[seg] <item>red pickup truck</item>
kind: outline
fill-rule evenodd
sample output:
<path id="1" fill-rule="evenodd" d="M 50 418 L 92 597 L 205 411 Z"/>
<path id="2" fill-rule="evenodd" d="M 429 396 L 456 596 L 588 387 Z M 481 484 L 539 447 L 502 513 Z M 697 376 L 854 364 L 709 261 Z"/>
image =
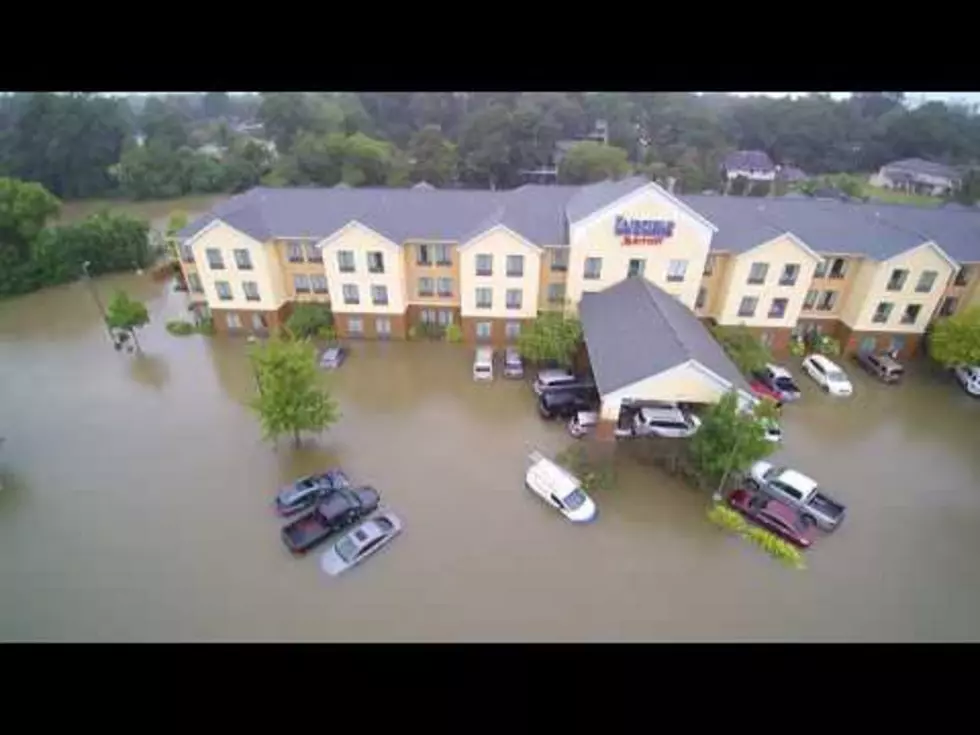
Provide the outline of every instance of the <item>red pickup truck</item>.
<path id="1" fill-rule="evenodd" d="M 337 489 L 311 511 L 282 528 L 281 537 L 287 548 L 295 555 L 302 555 L 323 542 L 332 535 L 352 525 L 375 510 L 380 502 L 380 495 L 373 487 L 361 487 L 356 489 L 344 488 Z"/>

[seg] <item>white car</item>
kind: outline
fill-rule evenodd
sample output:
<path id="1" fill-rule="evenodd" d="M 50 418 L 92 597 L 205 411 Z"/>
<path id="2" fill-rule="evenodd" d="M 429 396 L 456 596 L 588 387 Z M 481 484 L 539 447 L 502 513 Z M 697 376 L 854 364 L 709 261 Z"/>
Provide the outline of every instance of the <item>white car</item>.
<path id="1" fill-rule="evenodd" d="M 330 576 L 335 576 L 354 566 L 381 549 L 402 531 L 403 526 L 401 520 L 391 512 L 383 512 L 362 523 L 355 529 L 344 535 L 321 556 L 321 569 Z"/>
<path id="2" fill-rule="evenodd" d="M 776 444 L 782 441 L 782 433 L 780 425 L 776 420 L 768 418 L 759 420 L 765 431 L 765 439 Z"/>
<path id="3" fill-rule="evenodd" d="M 582 489 L 579 480 L 561 467 L 537 452 L 532 452 L 529 458 L 531 464 L 526 474 L 525 483 L 526 487 L 558 510 L 570 521 L 577 523 L 584 523 L 594 520 L 597 514 L 597 509 L 595 504 Z"/>
<path id="4" fill-rule="evenodd" d="M 840 367 L 821 354 L 814 354 L 806 357 L 802 364 L 803 369 L 810 377 L 828 393 L 838 396 L 850 396 L 853 392 L 853 387 L 847 376 Z"/>
<path id="5" fill-rule="evenodd" d="M 693 435 L 700 427 L 701 423 L 697 416 L 683 411 L 675 405 L 667 404 L 661 406 L 644 406 L 635 414 L 633 428 L 636 436 L 658 436 L 668 438 L 687 438 Z"/>
<path id="6" fill-rule="evenodd" d="M 954 374 L 961 385 L 970 395 L 976 396 L 980 396 L 980 366 L 975 365 L 973 366 L 962 366 L 954 368 Z"/>

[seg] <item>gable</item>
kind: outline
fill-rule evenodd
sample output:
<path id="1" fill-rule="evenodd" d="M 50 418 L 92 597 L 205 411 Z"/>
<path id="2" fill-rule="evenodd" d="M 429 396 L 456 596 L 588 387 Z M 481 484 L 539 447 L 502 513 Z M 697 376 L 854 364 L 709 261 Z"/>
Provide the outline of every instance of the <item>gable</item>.
<path id="1" fill-rule="evenodd" d="M 670 229 L 670 236 L 664 240 L 669 241 L 679 236 L 686 236 L 707 242 L 717 228 L 689 206 L 654 184 L 637 190 L 573 224 L 576 233 L 590 239 L 596 236 L 605 237 L 619 237 L 622 230 L 643 234 L 645 225 L 635 223 L 662 223 Z M 654 232 L 659 233 L 661 225 L 654 225 Z"/>
<path id="2" fill-rule="evenodd" d="M 541 247 L 531 242 L 504 225 L 498 224 L 471 238 L 459 246 L 459 251 L 462 253 L 476 246 L 490 247 L 493 251 L 514 251 L 515 249 L 524 250 L 530 253 L 535 253 L 541 251 Z"/>
<path id="3" fill-rule="evenodd" d="M 907 268 L 913 271 L 928 269 L 951 273 L 958 269 L 959 265 L 934 242 L 928 241 L 918 246 L 902 252 L 883 262 L 886 269 L 901 268 Z"/>
<path id="4" fill-rule="evenodd" d="M 219 219 L 215 219 L 184 242 L 184 245 L 202 249 L 213 248 L 231 249 L 236 248 L 243 248 L 250 249 L 263 246 L 262 242 Z"/>
<path id="5" fill-rule="evenodd" d="M 399 249 L 397 244 L 377 231 L 355 220 L 351 221 L 329 236 L 317 242 L 316 245 L 322 249 L 353 249 L 357 250 L 371 248 L 390 251 Z"/>
<path id="6" fill-rule="evenodd" d="M 812 260 L 815 264 L 824 258 L 807 245 L 802 240 L 791 233 L 784 234 L 753 247 L 739 254 L 737 259 L 789 262 L 802 258 Z"/>

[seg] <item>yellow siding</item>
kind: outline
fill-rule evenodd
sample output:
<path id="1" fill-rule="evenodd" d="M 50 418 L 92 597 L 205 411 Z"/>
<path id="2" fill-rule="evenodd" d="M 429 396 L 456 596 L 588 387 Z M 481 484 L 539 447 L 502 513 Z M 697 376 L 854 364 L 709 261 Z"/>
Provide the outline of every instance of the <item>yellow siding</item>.
<path id="1" fill-rule="evenodd" d="M 558 310 L 563 308 L 564 304 L 553 304 L 548 301 L 549 285 L 558 283 L 567 285 L 567 271 L 556 271 L 551 269 L 552 252 L 556 250 L 569 250 L 564 246 L 545 246 L 541 259 L 540 277 L 538 290 L 539 298 L 538 309 L 543 310 Z"/>
<path id="2" fill-rule="evenodd" d="M 276 271 L 277 267 L 268 249 L 260 242 L 220 221 L 215 221 L 198 236 L 191 244 L 205 296 L 210 307 L 220 309 L 259 310 L 276 311 L 285 300 Z M 234 249 L 246 249 L 249 253 L 253 269 L 242 271 L 237 268 L 234 256 Z M 224 262 L 224 269 L 214 270 L 209 266 L 206 254 L 208 248 L 215 248 L 220 251 Z M 214 281 L 227 281 L 230 285 L 233 298 L 227 301 L 219 301 Z M 246 301 L 242 281 L 252 281 L 257 284 L 260 301 Z"/>
<path id="3" fill-rule="evenodd" d="M 706 299 L 702 309 L 696 310 L 697 316 L 718 318 L 724 301 L 724 293 L 731 276 L 731 272 L 735 262 L 735 257 L 729 253 L 711 252 L 708 257 L 713 261 L 712 274 L 702 277 L 700 286 L 706 289 Z"/>
<path id="4" fill-rule="evenodd" d="M 540 282 L 541 250 L 529 245 L 503 228 L 496 228 L 467 243 L 459 251 L 462 286 L 460 302 L 461 316 L 507 319 L 534 318 L 537 314 L 539 299 L 538 291 Z M 507 255 L 524 255 L 523 277 L 509 277 L 506 273 Z M 480 253 L 492 255 L 492 276 L 476 276 L 477 257 Z M 490 288 L 492 292 L 492 309 L 476 309 L 476 288 Z M 507 309 L 506 304 L 506 293 L 507 289 L 522 289 L 521 309 Z"/>
<path id="5" fill-rule="evenodd" d="M 725 389 L 714 380 L 703 374 L 700 370 L 689 363 L 685 363 L 603 396 L 601 414 L 604 419 L 617 419 L 623 401 L 629 399 L 638 400 L 687 402 L 698 403 L 715 403 L 725 394 Z"/>
<path id="6" fill-rule="evenodd" d="M 788 237 L 784 235 L 740 254 L 734 258 L 734 262 L 727 278 L 717 319 L 721 324 L 742 324 L 753 327 L 785 328 L 794 326 L 799 316 L 808 283 L 812 280 L 813 271 L 820 259 Z M 768 270 L 763 284 L 749 284 L 748 280 L 753 263 L 768 263 Z M 783 286 L 779 283 L 784 267 L 790 263 L 799 265 L 799 273 L 794 286 Z M 750 317 L 739 316 L 738 312 L 742 299 L 750 296 L 758 299 L 754 315 Z M 788 302 L 782 318 L 769 318 L 768 314 L 774 298 L 787 298 Z"/>
<path id="7" fill-rule="evenodd" d="M 906 332 L 920 333 L 924 331 L 944 291 L 944 285 L 954 270 L 931 244 L 926 243 L 881 263 L 869 271 L 867 288 L 859 290 L 855 287 L 854 298 L 864 292 L 864 298 L 852 308 L 851 321 L 844 322 L 857 331 Z M 892 271 L 897 268 L 910 270 L 902 291 L 888 291 L 886 287 Z M 915 289 L 921 273 L 926 270 L 935 270 L 938 275 L 929 293 L 917 293 Z M 873 323 L 872 318 L 879 302 L 892 302 L 894 306 L 886 323 Z M 918 304 L 922 307 L 914 324 L 901 324 L 901 317 L 908 304 Z"/>
<path id="8" fill-rule="evenodd" d="M 567 297 L 573 304 L 577 304 L 583 291 L 600 291 L 626 278 L 630 259 L 645 258 L 644 276 L 662 289 L 679 297 L 684 304 L 693 309 L 699 288 L 712 233 L 710 229 L 654 188 L 647 188 L 624 200 L 621 206 L 611 210 L 594 220 L 581 222 L 572 226 L 567 287 Z M 675 222 L 674 235 L 659 245 L 643 246 L 625 246 L 615 233 L 614 226 L 616 215 L 631 219 L 666 220 Z M 680 282 L 667 282 L 668 263 L 672 259 L 688 261 L 684 280 Z M 601 279 L 583 279 L 586 257 L 602 257 Z"/>
<path id="9" fill-rule="evenodd" d="M 403 245 L 405 269 L 405 288 L 408 302 L 414 304 L 441 306 L 458 306 L 461 298 L 460 265 L 460 256 L 457 244 L 445 241 L 435 241 L 425 240 L 424 244 L 436 244 L 449 245 L 451 264 L 447 266 L 434 264 L 426 266 L 418 264 L 418 246 L 422 241 Z M 430 297 L 419 296 L 418 283 L 421 277 L 433 278 L 434 295 Z M 437 282 L 439 278 L 451 278 L 453 293 L 451 297 L 438 297 Z"/>
<path id="10" fill-rule="evenodd" d="M 363 225 L 352 223 L 323 243 L 324 262 L 333 311 L 339 313 L 380 314 L 401 314 L 405 312 L 407 300 L 404 284 L 404 261 L 400 246 Z M 338 251 L 352 251 L 354 260 L 354 273 L 340 273 L 338 262 Z M 378 251 L 383 254 L 384 273 L 378 274 L 368 272 L 368 252 Z M 372 285 L 387 286 L 388 305 L 373 305 L 371 290 Z M 344 284 L 357 285 L 359 304 L 344 304 L 343 289 Z"/>
<path id="11" fill-rule="evenodd" d="M 854 272 L 848 277 L 849 284 L 846 298 L 839 297 L 837 310 L 830 312 L 812 312 L 813 316 L 824 315 L 834 315 L 846 324 L 853 327 L 860 313 L 864 307 L 866 298 L 877 273 L 880 263 L 872 260 L 863 260 L 859 261 L 851 261 L 849 268 Z"/>

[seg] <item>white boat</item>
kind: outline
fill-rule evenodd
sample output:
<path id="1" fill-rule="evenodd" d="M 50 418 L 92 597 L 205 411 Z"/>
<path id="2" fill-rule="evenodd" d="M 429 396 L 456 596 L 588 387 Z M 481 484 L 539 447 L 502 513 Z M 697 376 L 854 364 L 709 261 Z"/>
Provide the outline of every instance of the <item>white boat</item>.
<path id="1" fill-rule="evenodd" d="M 569 520 L 576 523 L 584 523 L 594 520 L 597 514 L 597 507 L 582 488 L 579 480 L 565 469 L 543 456 L 540 452 L 534 451 L 529 455 L 530 465 L 526 473 L 525 484 L 527 488 L 557 509 Z"/>

